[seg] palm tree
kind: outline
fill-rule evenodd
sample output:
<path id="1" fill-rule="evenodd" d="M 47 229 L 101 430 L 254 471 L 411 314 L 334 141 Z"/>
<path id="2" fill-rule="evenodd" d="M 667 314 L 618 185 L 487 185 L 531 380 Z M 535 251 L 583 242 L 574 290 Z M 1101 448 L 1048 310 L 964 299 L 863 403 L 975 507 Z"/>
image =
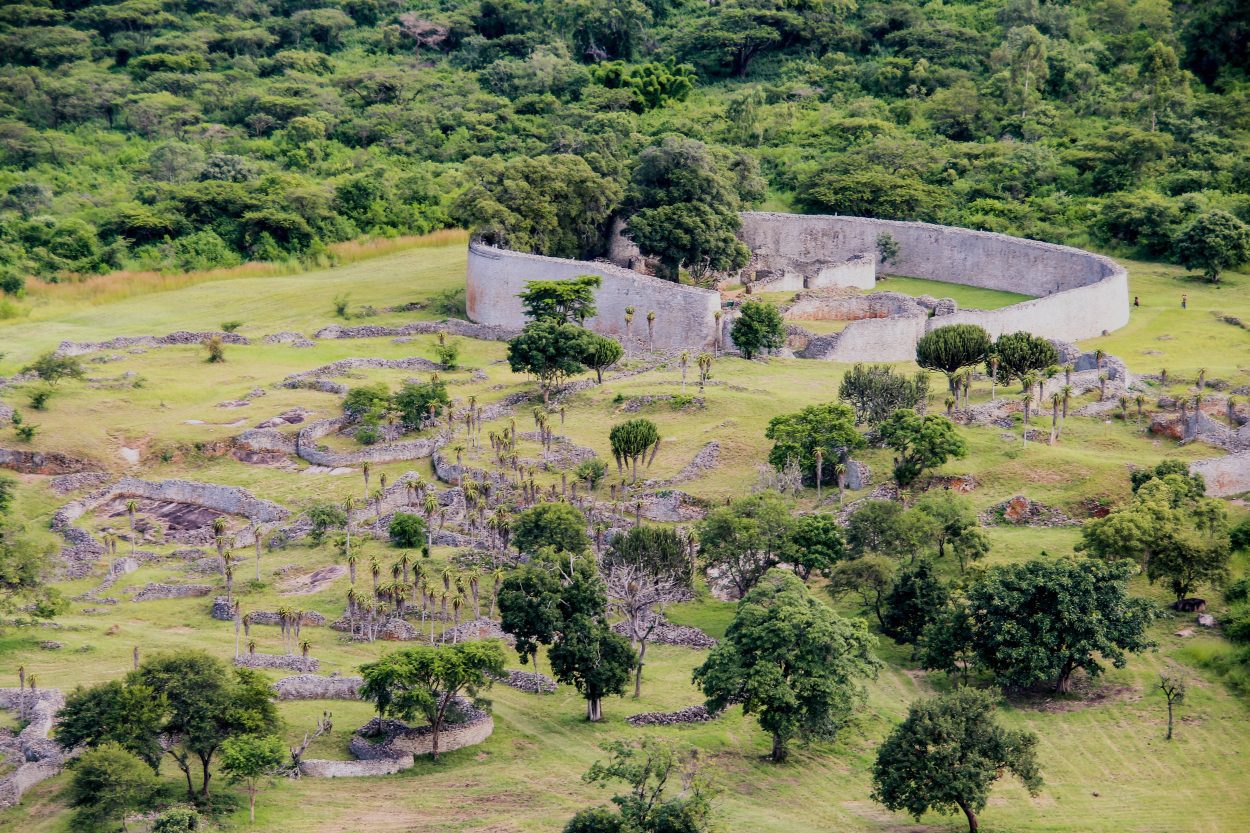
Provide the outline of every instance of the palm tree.
<path id="1" fill-rule="evenodd" d="M 823 475 L 823 471 L 824 453 L 822 448 L 818 447 L 813 450 L 815 461 L 817 499 L 819 505 L 821 498 L 821 491 Z"/>
<path id="2" fill-rule="evenodd" d="M 261 537 L 258 525 L 255 520 L 251 520 L 250 525 L 253 536 L 255 553 L 255 579 L 259 584 L 260 580 L 261 542 Z"/>
<path id="3" fill-rule="evenodd" d="M 131 556 L 134 559 L 136 551 L 136 534 L 135 530 L 136 524 L 136 516 L 138 505 L 136 500 L 132 499 L 127 501 L 126 506 L 126 510 L 128 517 L 130 532 Z"/>

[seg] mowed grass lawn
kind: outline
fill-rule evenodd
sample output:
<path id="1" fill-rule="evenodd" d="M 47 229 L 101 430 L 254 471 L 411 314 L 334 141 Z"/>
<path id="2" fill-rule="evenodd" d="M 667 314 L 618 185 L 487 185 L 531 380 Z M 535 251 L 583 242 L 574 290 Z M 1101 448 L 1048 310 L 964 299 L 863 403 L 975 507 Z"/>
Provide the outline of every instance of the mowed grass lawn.
<path id="1" fill-rule="evenodd" d="M 623 719 L 636 712 L 675 709 L 700 701 L 689 675 L 705 654 L 678 648 L 650 648 L 642 699 L 609 699 L 603 725 L 585 724 L 583 703 L 569 686 L 545 697 L 494 687 L 495 733 L 487 742 L 395 776 L 369 779 L 280 781 L 260 796 L 256 829 L 278 831 L 556 831 L 578 808 L 607 801 L 611 793 L 579 780 L 607 740 L 656 734 L 699 746 L 723 789 L 718 805 L 724 831 L 898 831 L 963 829 L 960 818 L 926 817 L 919 828 L 869 801 L 874 750 L 911 701 L 948 684 L 914 669 L 907 650 L 882 638 L 879 651 L 888 666 L 868 687 L 868 703 L 838 741 L 799 749 L 784 767 L 766 763 L 767 737 L 735 708 L 711 724 L 634 730 Z M 101 380 L 132 372 L 145 378 L 141 388 L 113 389 L 68 381 L 43 413 L 30 412 L 20 388 L 0 393 L 42 427 L 32 447 L 88 455 L 117 473 L 132 471 L 148 478 L 179 477 L 238 485 L 297 510 L 313 499 L 341 499 L 364 489 L 358 471 L 337 476 L 250 465 L 196 451 L 196 443 L 227 438 L 286 408 L 304 407 L 323 417 L 338 411 L 336 396 L 271 387 L 286 375 L 346 357 L 433 356 L 433 338 L 324 341 L 309 350 L 262 343 L 263 335 L 288 329 L 308 334 L 334 321 L 333 298 L 350 292 L 352 305 L 388 306 L 429 299 L 463 283 L 463 246 L 417 248 L 336 269 L 286 276 L 203 283 L 95 306 L 49 301 L 27 319 L 0 323 L 0 374 L 8 375 L 57 342 L 216 328 L 223 320 L 241 319 L 253 345 L 227 348 L 227 363 L 208 366 L 196 347 L 159 348 L 88 368 Z M 986 831 L 1187 831 L 1215 833 L 1250 829 L 1247 770 L 1250 754 L 1250 710 L 1217 680 L 1184 663 L 1190 655 L 1223 643 L 1209 634 L 1186 640 L 1171 635 L 1191 619 L 1168 616 L 1152 628 L 1159 647 L 1105 676 L 1101 698 L 1089 704 L 1035 699 L 1006 705 L 1003 721 L 1037 732 L 1045 788 L 1035 799 L 1010 780 L 997 788 L 982 819 Z M 717 360 L 701 407 L 645 406 L 665 440 L 648 477 L 671 478 L 710 440 L 722 445 L 719 467 L 677 487 L 714 504 L 746 493 L 755 485 L 769 446 L 763 435 L 770 417 L 834 398 L 844 366 L 824 362 Z M 971 455 L 941 469 L 977 479 L 971 498 L 980 510 L 1020 493 L 1084 518 L 1093 502 L 1125 500 L 1129 466 L 1213 455 L 1214 450 L 1153 438 L 1136 421 L 1072 419 L 1057 446 L 1020 443 L 1018 430 L 966 429 Z M 130 667 L 132 652 L 199 646 L 227 660 L 234 651 L 233 626 L 208 618 L 208 599 L 116 604 L 93 616 L 76 602 L 57 628 L 0 633 L 0 673 L 23 664 L 42 686 L 67 688 L 117 678 Z M 1208 377 L 1245 385 L 1250 352 L 1239 330 L 1214 318 L 1213 311 L 1250 317 L 1242 275 L 1220 288 L 1182 282 L 1176 269 L 1131 263 L 1132 289 L 1143 297 L 1128 329 L 1094 341 L 1144 373 L 1163 356 L 1177 375 L 1208 367 Z M 610 459 L 606 433 L 635 395 L 701 391 L 674 366 L 664 366 L 571 396 L 558 432 Z M 306 597 L 284 595 L 278 568 L 300 575 L 336 562 L 331 548 L 299 545 L 263 556 L 261 584 L 252 586 L 250 559 L 236 572 L 245 610 L 294 605 L 336 618 L 342 611 L 346 577 Z M 462 340 L 464 370 L 448 374 L 453 396 L 487 402 L 533 385 L 503 365 L 504 344 Z M 313 756 L 343 758 L 349 733 L 370 715 L 363 703 L 283 703 L 289 741 L 296 744 L 326 707 L 334 713 L 335 732 L 314 745 Z M 0 812 L 0 833 L 67 831 L 62 775 L 29 793 L 20 807 Z M 1066 529 L 991 528 L 991 563 L 1070 553 L 1080 534 Z M 348 673 L 396 645 L 342 643 L 329 629 L 304 628 L 324 672 Z M 16 511 L 37 540 L 53 545 L 46 520 L 60 503 L 42 477 L 21 476 Z M 1182 666 L 1191 686 L 1174 743 L 1163 742 L 1165 704 L 1154 686 L 1160 669 Z M 734 606 L 704 598 L 670 610 L 671 618 L 723 636 Z M 109 591 L 117 597 L 148 582 L 213 581 L 165 562 L 142 567 Z M 339 381 L 400 383 L 427 373 L 369 370 Z M 889 453 L 874 449 L 863 453 L 878 483 L 888 477 Z M 370 540 L 361 560 L 376 556 L 386 574 L 398 551 Z M 352 321 L 391 324 L 439 315 L 428 309 Z M 280 651 L 277 628 L 253 628 L 259 651 Z M 374 467 L 394 478 L 411 468 L 431 477 L 427 460 Z M 217 408 L 255 388 L 267 391 L 243 409 Z M 87 590 L 103 576 L 102 564 L 94 577 L 62 586 L 69 595 Z M 140 449 L 145 462 L 133 470 L 119 454 L 122 447 Z M 228 829 L 247 829 L 245 808 L 223 820 Z M 1166 594 L 1137 580 L 1133 589 L 1164 603 Z M 453 552 L 437 547 L 428 566 L 436 572 Z M 829 601 L 848 616 L 860 612 L 849 600 Z M 515 415 L 522 431 L 533 427 L 527 408 Z M 0 446 L 15 447 L 11 431 L 0 427 Z M 63 641 L 59 651 L 40 650 L 38 640 Z M 934 407 L 941 409 L 942 380 L 934 379 Z M 465 462 L 485 465 L 485 458 L 469 449 Z M 538 454 L 536 445 L 521 443 L 521 456 Z M 989 386 L 977 385 L 972 398 L 985 400 Z M 798 503 L 811 509 L 817 497 L 810 491 Z M 1189 310 L 1178 309 L 1181 291 L 1189 294 Z M 220 777 L 217 790 L 237 792 Z"/>

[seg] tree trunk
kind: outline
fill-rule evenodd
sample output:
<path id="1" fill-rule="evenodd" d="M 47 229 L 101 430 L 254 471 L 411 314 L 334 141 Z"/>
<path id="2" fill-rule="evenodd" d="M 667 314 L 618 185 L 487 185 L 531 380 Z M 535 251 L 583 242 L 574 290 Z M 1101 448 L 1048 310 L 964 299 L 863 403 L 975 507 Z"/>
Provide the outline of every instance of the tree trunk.
<path id="1" fill-rule="evenodd" d="M 788 753 L 785 741 L 780 734 L 775 733 L 772 738 L 772 748 L 770 758 L 774 763 L 781 763 L 786 760 Z"/>
<path id="2" fill-rule="evenodd" d="M 958 805 L 965 815 L 967 819 L 969 827 L 969 833 L 977 833 L 979 827 L 977 817 L 970 807 L 965 803 L 959 800 Z"/>

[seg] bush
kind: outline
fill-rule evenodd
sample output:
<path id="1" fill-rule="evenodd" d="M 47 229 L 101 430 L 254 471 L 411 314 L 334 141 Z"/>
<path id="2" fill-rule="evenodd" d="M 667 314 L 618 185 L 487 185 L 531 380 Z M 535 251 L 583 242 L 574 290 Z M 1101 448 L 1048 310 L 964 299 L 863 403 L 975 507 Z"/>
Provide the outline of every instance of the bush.
<path id="1" fill-rule="evenodd" d="M 224 349 L 224 344 L 221 338 L 216 335 L 205 340 L 203 343 L 208 353 L 207 362 L 212 363 L 220 363 L 225 362 Z"/>
<path id="2" fill-rule="evenodd" d="M 414 514 L 398 512 L 393 515 L 389 528 L 389 536 L 393 545 L 402 548 L 417 548 L 425 545 L 426 529 L 424 519 Z"/>
<path id="3" fill-rule="evenodd" d="M 200 816 L 194 809 L 187 807 L 174 807 L 165 811 L 154 819 L 151 829 L 152 833 L 191 833 L 200 829 Z"/>
<path id="4" fill-rule="evenodd" d="M 577 479 L 585 481 L 590 489 L 594 489 L 607 473 L 606 463 L 598 457 L 592 457 L 579 464 L 574 473 Z"/>

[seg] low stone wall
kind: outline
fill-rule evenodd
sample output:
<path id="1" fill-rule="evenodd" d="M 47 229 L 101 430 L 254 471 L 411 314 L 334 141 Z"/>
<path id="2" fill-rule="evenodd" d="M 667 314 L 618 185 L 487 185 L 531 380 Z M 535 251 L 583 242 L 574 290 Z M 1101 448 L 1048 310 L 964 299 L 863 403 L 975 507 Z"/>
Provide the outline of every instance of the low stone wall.
<path id="1" fill-rule="evenodd" d="M 315 465 L 330 467 L 339 467 L 357 465 L 365 462 L 378 463 L 423 459 L 429 457 L 450 440 L 444 432 L 435 436 L 408 441 L 380 443 L 351 452 L 335 452 L 317 449 L 316 440 L 340 431 L 349 423 L 344 416 L 311 423 L 300 430 L 295 439 L 295 453 L 304 460 Z"/>
<path id="2" fill-rule="evenodd" d="M 302 674 L 280 679 L 273 685 L 278 701 L 328 700 L 358 700 L 360 687 L 364 684 L 361 677 L 341 677 L 333 675 L 327 676 L 308 674 Z"/>
<path id="3" fill-rule="evenodd" d="M 33 786 L 59 773 L 65 761 L 64 749 L 49 737 L 55 723 L 56 714 L 64 704 L 64 697 L 57 688 L 25 692 L 27 726 L 16 736 L 14 753 L 20 758 L 13 771 L 0 778 L 0 808 L 12 807 L 19 803 L 23 794 Z M 23 693 L 17 688 L 0 688 L 0 708 L 16 712 L 23 701 Z"/>
<path id="4" fill-rule="evenodd" d="M 25 474 L 52 475 L 62 475 L 89 472 L 100 468 L 97 464 L 56 452 L 39 452 L 0 448 L 0 467 L 7 468 Z"/>
<path id="5" fill-rule="evenodd" d="M 239 334 L 213 331 L 199 332 L 178 331 L 162 336 L 142 336 L 118 337 L 100 342 L 82 342 L 62 341 L 56 351 L 59 356 L 76 356 L 98 351 L 134 348 L 147 348 L 174 345 L 198 345 L 213 337 L 220 338 L 223 343 L 237 345 L 246 345 L 250 343 L 247 338 Z"/>
<path id="6" fill-rule="evenodd" d="M 1250 451 L 1239 453 L 1217 458 L 1197 461 L 1190 464 L 1190 472 L 1204 476 L 1206 483 L 1206 494 L 1217 497 L 1235 495 L 1250 491 Z"/>
<path id="7" fill-rule="evenodd" d="M 301 673 L 314 673 L 321 667 L 319 662 L 316 658 L 284 654 L 246 653 L 235 657 L 233 661 L 236 666 L 257 669 L 274 669 L 295 671 Z"/>

